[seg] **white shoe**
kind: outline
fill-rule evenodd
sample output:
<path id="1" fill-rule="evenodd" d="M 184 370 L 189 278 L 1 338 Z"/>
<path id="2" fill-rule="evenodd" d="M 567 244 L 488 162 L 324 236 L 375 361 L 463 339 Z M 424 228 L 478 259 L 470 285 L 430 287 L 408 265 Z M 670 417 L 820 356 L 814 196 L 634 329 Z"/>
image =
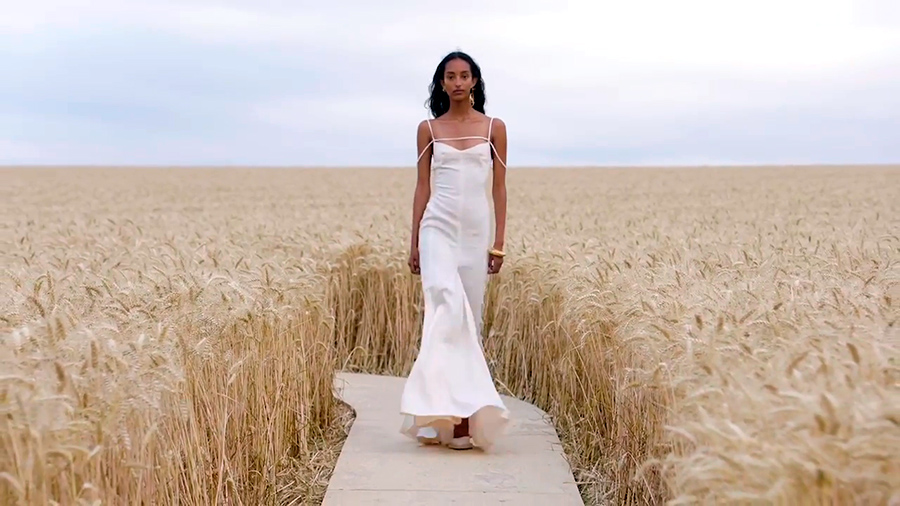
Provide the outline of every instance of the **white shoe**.
<path id="1" fill-rule="evenodd" d="M 420 444 L 425 445 L 435 445 L 440 444 L 440 440 L 439 436 L 437 432 L 434 428 L 430 427 L 422 427 L 418 432 L 417 436 L 417 440 Z"/>
<path id="2" fill-rule="evenodd" d="M 436 445 L 440 444 L 440 442 L 439 438 L 433 437 L 435 438 L 423 436 L 417 436 L 417 439 L 420 444 L 425 445 Z"/>
<path id="3" fill-rule="evenodd" d="M 447 447 L 456 450 L 468 450 L 473 448 L 474 446 L 469 436 L 465 436 L 463 437 L 454 438 L 448 443 Z"/>

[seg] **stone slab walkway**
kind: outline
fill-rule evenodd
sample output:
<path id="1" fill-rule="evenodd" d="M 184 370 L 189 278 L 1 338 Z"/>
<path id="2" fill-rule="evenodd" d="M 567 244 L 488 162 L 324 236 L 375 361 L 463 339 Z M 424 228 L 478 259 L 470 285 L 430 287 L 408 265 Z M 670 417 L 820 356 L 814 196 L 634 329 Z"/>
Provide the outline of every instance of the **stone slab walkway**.
<path id="1" fill-rule="evenodd" d="M 440 446 L 423 446 L 399 433 L 402 420 L 399 410 L 399 402 L 405 378 L 347 373 L 337 373 L 335 387 L 340 397 L 354 408 L 356 416 L 329 483 L 322 506 L 393 505 L 445 505 L 458 504 L 536 506 L 584 506 L 554 429 L 542 411 L 529 404 L 503 395 L 512 420 L 506 436 L 487 452 L 480 450 L 456 451 Z"/>

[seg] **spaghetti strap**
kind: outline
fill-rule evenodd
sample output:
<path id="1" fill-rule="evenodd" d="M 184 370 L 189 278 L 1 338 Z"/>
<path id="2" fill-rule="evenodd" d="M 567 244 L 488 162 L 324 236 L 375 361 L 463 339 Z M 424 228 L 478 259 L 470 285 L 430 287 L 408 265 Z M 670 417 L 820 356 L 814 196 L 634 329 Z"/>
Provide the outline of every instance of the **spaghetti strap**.
<path id="1" fill-rule="evenodd" d="M 426 120 L 430 133 L 431 139 L 424 149 L 419 155 L 416 162 L 418 164 L 422 157 L 430 146 L 435 142 L 435 138 L 430 118 Z"/>
<path id="2" fill-rule="evenodd" d="M 416 162 L 417 164 L 427 151 L 428 147 L 440 142 L 446 143 L 448 141 L 480 139 L 484 140 L 490 147 L 496 156 L 496 158 L 506 169 L 506 164 L 500 157 L 491 139 L 493 122 L 495 118 L 491 117 L 488 130 L 487 137 L 479 136 L 478 135 L 454 137 L 436 138 L 433 129 L 430 119 L 426 121 L 428 125 L 431 139 L 419 155 Z"/>
<path id="3" fill-rule="evenodd" d="M 490 145 L 492 149 L 495 154 L 495 158 L 494 159 L 498 160 L 505 169 L 507 168 L 506 164 L 502 159 L 496 149 L 493 143 L 494 142 L 489 141 Z"/>
<path id="4" fill-rule="evenodd" d="M 456 140 L 462 140 L 479 139 L 483 140 L 488 141 L 489 139 L 483 136 L 477 135 L 471 136 L 447 137 L 436 139 L 433 140 L 436 142 L 442 142 Z"/>
<path id="5" fill-rule="evenodd" d="M 418 163 L 421 159 L 423 155 L 427 152 L 429 146 L 430 146 L 435 143 L 434 139 L 433 139 L 429 141 L 429 142 L 418 156 L 416 163 Z"/>
<path id="6" fill-rule="evenodd" d="M 492 129 L 494 118 L 495 117 L 491 117 L 490 119 L 487 138 L 489 144 L 495 155 L 494 159 L 498 160 L 502 164 L 504 168 L 508 168 L 505 163 L 500 156 L 495 147 L 491 138 L 492 133 Z"/>

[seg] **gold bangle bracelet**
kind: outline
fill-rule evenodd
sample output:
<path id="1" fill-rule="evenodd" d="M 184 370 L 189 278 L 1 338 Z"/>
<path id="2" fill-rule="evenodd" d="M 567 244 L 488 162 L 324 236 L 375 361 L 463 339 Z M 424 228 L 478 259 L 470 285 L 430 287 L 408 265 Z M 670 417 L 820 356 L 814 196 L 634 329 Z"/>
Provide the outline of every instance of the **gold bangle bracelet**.
<path id="1" fill-rule="evenodd" d="M 489 251 L 489 254 L 493 256 L 499 257 L 503 258 L 506 254 L 502 251 L 494 248 Z"/>

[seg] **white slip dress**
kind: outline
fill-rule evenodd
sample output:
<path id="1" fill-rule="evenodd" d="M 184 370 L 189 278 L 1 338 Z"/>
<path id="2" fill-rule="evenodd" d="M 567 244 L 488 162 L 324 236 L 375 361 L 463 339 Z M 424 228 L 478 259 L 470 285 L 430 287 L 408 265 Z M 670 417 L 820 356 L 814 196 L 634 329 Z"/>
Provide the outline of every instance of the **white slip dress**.
<path id="1" fill-rule="evenodd" d="M 429 119 L 433 148 L 432 171 L 432 192 L 420 223 L 419 234 L 420 274 L 424 298 L 424 318 L 420 348 L 402 393 L 400 410 L 404 418 L 400 432 L 414 439 L 426 439 L 448 444 L 452 441 L 453 426 L 465 418 L 469 418 L 469 433 L 473 446 L 489 449 L 509 424 L 509 413 L 495 387 L 483 352 L 482 341 L 482 311 L 488 274 L 488 251 L 493 240 L 494 222 L 490 185 L 493 165 L 491 150 L 496 151 L 491 140 L 492 117 L 486 137 L 476 136 L 436 139 Z M 484 141 L 461 150 L 446 142 L 479 139 Z"/>

